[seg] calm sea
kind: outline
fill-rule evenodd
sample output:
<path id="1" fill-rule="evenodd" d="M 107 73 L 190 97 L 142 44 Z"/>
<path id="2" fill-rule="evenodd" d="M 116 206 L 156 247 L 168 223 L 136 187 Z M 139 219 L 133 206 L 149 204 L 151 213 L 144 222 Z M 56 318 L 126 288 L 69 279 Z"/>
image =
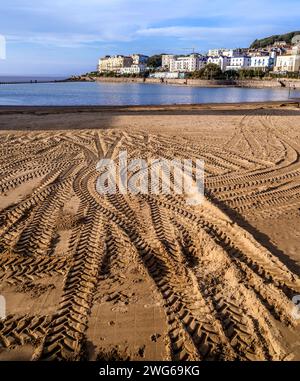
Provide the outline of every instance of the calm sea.
<path id="1" fill-rule="evenodd" d="M 64 79 L 67 77 L 55 76 L 38 76 L 34 75 L 30 76 L 1 76 L 0 74 L 0 82 L 26 82 L 35 81 L 35 80 L 39 81 L 56 80 Z"/>
<path id="2" fill-rule="evenodd" d="M 52 105 L 151 105 L 171 104 L 224 103 L 268 101 L 284 101 L 289 99 L 289 89 L 266 89 L 228 88 L 208 88 L 177 86 L 172 86 L 161 84 L 115 83 L 86 82 L 69 82 L 67 83 L 26 84 L 6 85 L 0 85 L 0 105 L 37 105 L 41 106 Z M 292 90 L 290 96 L 300 98 L 300 91 L 296 91 Z M 42 77 L 26 77 L 30 80 L 44 80 L 50 78 Z M 13 80 L 6 77 L 6 81 Z M 58 77 L 54 79 L 62 79 Z"/>

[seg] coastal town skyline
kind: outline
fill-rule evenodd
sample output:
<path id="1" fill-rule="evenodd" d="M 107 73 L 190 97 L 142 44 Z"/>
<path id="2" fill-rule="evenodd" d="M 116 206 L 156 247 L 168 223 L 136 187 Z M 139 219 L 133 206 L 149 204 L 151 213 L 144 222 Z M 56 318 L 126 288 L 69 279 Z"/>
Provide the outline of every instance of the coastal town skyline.
<path id="1" fill-rule="evenodd" d="M 266 1 L 262 3 L 258 1 L 247 2 L 233 0 L 229 6 L 219 1 L 212 2 L 189 0 L 185 2 L 165 0 L 161 1 L 114 0 L 110 1 L 95 0 L 70 2 L 65 0 L 61 2 L 55 0 L 50 4 L 42 0 L 36 6 L 34 1 L 24 3 L 19 0 L 13 0 L 8 4 L 1 4 L 1 13 L 2 17 L 0 34 L 5 37 L 7 45 L 7 58 L 0 61 L 0 75 L 11 75 L 41 74 L 66 75 L 94 70 L 95 62 L 99 57 L 108 54 L 122 54 L 126 55 L 130 52 L 141 52 L 150 56 L 157 53 L 189 54 L 193 48 L 200 53 L 204 53 L 213 48 L 228 48 L 247 47 L 257 38 L 262 38 L 274 34 L 280 34 L 299 29 L 297 15 L 300 11 L 299 1 L 290 0 L 286 1 L 283 8 L 281 1 Z"/>
<path id="2" fill-rule="evenodd" d="M 189 55 L 161 54 L 150 57 L 142 54 L 134 54 L 126 56 L 122 55 L 106 56 L 99 59 L 96 73 L 91 71 L 90 75 L 119 76 L 142 76 L 145 78 L 149 76 L 163 79 L 172 78 L 182 78 L 189 73 L 195 73 L 205 70 L 211 64 L 219 68 L 222 73 L 227 72 L 236 77 L 241 70 L 252 71 L 252 76 L 256 76 L 260 73 L 261 77 L 269 74 L 282 75 L 295 74 L 299 76 L 300 68 L 300 34 L 294 34 L 289 43 L 278 40 L 268 43 L 263 46 L 260 46 L 263 40 L 256 40 L 252 47 L 248 48 L 227 49 L 229 48 L 209 49 L 206 54 L 200 54 L 194 51 Z M 225 75 L 227 79 L 230 77 Z"/>

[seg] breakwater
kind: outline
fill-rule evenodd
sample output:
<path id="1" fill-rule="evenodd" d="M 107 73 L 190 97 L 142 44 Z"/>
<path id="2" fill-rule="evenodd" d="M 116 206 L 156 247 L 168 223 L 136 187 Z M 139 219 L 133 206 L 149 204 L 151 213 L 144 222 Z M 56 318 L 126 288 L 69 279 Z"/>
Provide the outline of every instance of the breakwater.
<path id="1" fill-rule="evenodd" d="M 199 87 L 234 87 L 257 88 L 280 88 L 282 87 L 300 89 L 300 80 L 292 79 L 284 79 L 276 80 L 278 79 L 268 80 L 213 80 L 191 79 L 166 79 L 162 80 L 158 78 L 148 78 L 114 77 L 99 77 L 95 80 L 100 82 L 117 83 L 143 83 L 160 84 L 162 83 L 170 85 L 196 86 Z"/>

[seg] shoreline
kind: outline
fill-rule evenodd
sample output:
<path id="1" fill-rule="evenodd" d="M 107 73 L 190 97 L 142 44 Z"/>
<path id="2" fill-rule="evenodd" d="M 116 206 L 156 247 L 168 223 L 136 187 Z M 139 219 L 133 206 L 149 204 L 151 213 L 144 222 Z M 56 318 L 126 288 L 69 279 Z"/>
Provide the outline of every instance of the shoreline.
<path id="1" fill-rule="evenodd" d="M 215 80 L 193 79 L 170 79 L 132 77 L 99 77 L 81 76 L 77 78 L 72 77 L 60 80 L 43 80 L 21 81 L 0 81 L 0 85 L 38 84 L 57 83 L 70 83 L 83 82 L 88 83 L 92 82 L 113 83 L 127 83 L 152 84 L 195 87 L 208 88 L 252 88 L 256 89 L 269 88 L 289 88 L 300 89 L 300 79 L 279 78 L 277 79 L 266 79 L 258 80 L 260 79 L 226 80 Z"/>
<path id="2" fill-rule="evenodd" d="M 41 80 L 23 81 L 4 81 L 0 82 L 0 85 L 10 85 L 29 84 L 41 84 L 58 83 L 77 82 L 96 82 L 94 81 L 90 81 L 82 79 L 80 80 L 76 80 L 64 79 L 62 80 Z"/>
<path id="3" fill-rule="evenodd" d="M 153 127 L 157 124 L 159 130 L 166 128 L 169 129 L 171 119 L 173 124 L 181 123 L 183 126 L 188 121 L 194 121 L 194 123 L 205 118 L 225 118 L 230 117 L 241 118 L 245 115 L 264 115 L 269 114 L 283 116 L 300 117 L 300 100 L 297 102 L 293 101 L 283 102 L 274 101 L 270 102 L 252 102 L 234 104 L 222 103 L 199 104 L 138 106 L 19 106 L 0 106 L 0 135 L 13 131 L 26 132 L 32 131 L 85 130 L 103 129 L 103 130 L 128 127 L 129 131 L 137 125 L 144 126 L 146 130 Z"/>
<path id="4" fill-rule="evenodd" d="M 238 109 L 245 106 L 250 109 L 288 107 L 289 106 L 300 107 L 300 100 L 294 99 L 279 101 L 246 102 L 230 103 L 213 103 L 185 104 L 139 105 L 69 105 L 65 106 L 61 105 L 55 106 L 40 106 L 38 105 L 34 106 L 30 105 L 26 106 L 4 105 L 0 105 L 0 115 L 15 113 L 30 113 L 38 111 L 39 112 L 59 112 L 57 111 L 66 112 L 113 112 L 158 111 L 169 111 L 173 110 L 180 111 L 215 110 Z"/>

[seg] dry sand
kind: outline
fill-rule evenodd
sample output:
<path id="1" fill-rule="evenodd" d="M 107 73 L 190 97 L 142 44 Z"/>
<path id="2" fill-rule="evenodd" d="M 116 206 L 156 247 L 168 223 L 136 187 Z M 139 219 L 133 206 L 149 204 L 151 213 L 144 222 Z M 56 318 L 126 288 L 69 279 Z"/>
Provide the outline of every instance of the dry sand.
<path id="1" fill-rule="evenodd" d="M 86 359 L 177 360 L 300 360 L 299 320 L 293 318 L 292 296 L 300 294 L 300 157 L 300 110 L 297 103 L 148 107 L 0 108 L 0 282 L 0 294 L 6 297 L 8 317 L 0 323 L 0 360 Z M 198 206 L 189 206 L 181 195 L 166 196 L 121 194 L 102 196 L 95 189 L 97 175 L 95 166 L 100 157 L 116 158 L 119 150 L 127 149 L 130 158 L 204 158 L 206 202 Z"/>

